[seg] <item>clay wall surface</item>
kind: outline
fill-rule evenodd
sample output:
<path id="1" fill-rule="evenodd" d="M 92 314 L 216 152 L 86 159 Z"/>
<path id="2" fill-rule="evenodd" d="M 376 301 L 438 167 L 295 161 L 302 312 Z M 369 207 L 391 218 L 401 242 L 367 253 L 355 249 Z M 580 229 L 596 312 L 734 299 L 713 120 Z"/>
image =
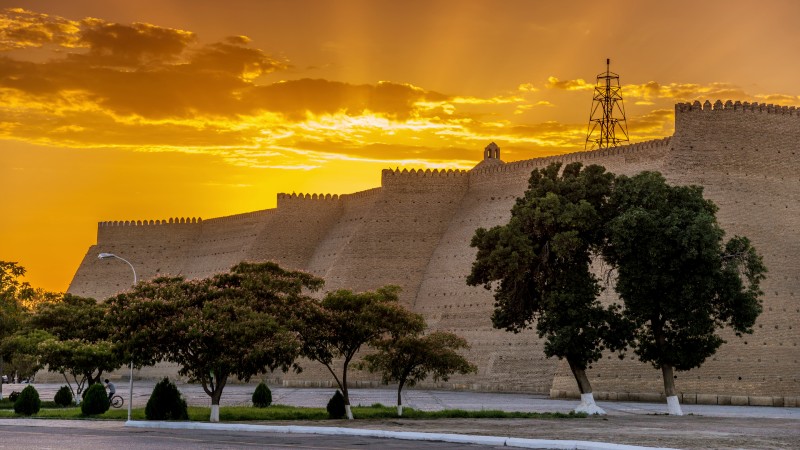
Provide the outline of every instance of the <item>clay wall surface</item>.
<path id="1" fill-rule="evenodd" d="M 644 170 L 659 170 L 671 183 L 704 185 L 706 195 L 720 207 L 718 219 L 729 235 L 746 234 L 764 256 L 769 273 L 764 283 L 764 311 L 753 334 L 740 339 L 726 333 L 728 342 L 701 369 L 677 373 L 676 386 L 686 402 L 776 404 L 794 405 L 800 397 L 797 324 L 800 320 L 800 240 L 797 233 L 800 214 L 800 174 L 797 154 L 800 149 L 800 110 L 755 104 L 677 104 L 674 137 L 609 149 L 574 153 L 505 164 L 490 157 L 470 171 L 383 171 L 381 188 L 340 196 L 279 194 L 277 209 L 193 223 L 133 225 L 99 225 L 97 245 L 90 248 L 71 285 L 70 292 L 102 298 L 126 287 L 131 279 L 130 269 L 122 262 L 97 261 L 97 252 L 113 252 L 130 259 L 144 279 L 160 273 L 182 273 L 192 277 L 206 276 L 243 259 L 273 260 L 289 268 L 306 270 L 327 280 L 324 290 L 344 288 L 360 291 L 395 283 L 403 288 L 402 301 L 425 316 L 431 329 L 452 331 L 465 337 L 472 347 L 468 356 L 479 365 L 478 375 L 453 377 L 444 387 L 576 395 L 575 383 L 565 363 L 544 358 L 541 342 L 532 330 L 517 334 L 491 328 L 493 296 L 481 287 L 468 287 L 465 282 L 476 252 L 468 245 L 476 228 L 503 224 L 508 220 L 514 200 L 524 192 L 531 171 L 556 161 L 600 164 L 613 173 L 632 175 Z M 609 354 L 588 370 L 597 398 L 657 399 L 663 389 L 659 371 L 629 355 L 623 362 Z M 272 379 L 298 385 L 329 385 L 331 376 L 317 365 L 306 363 L 302 375 L 276 375 Z M 356 384 L 375 385 L 378 377 L 353 373 Z M 610 285 L 601 298 L 605 303 L 617 301 Z"/>
<path id="2" fill-rule="evenodd" d="M 263 227 L 251 246 L 246 249 L 246 259 L 252 261 L 274 261 L 285 267 L 295 269 L 305 269 L 320 240 L 325 236 L 342 212 L 342 200 L 337 196 L 317 194 L 278 194 L 278 204 L 274 214 L 274 221 Z"/>
<path id="3" fill-rule="evenodd" d="M 199 233 L 203 222 L 186 218 L 166 221 L 150 221 L 102 222 L 98 224 L 98 235 L 97 244 L 89 248 L 68 289 L 69 293 L 103 300 L 130 287 L 133 281 L 133 273 L 130 267 L 121 261 L 113 259 L 98 260 L 98 253 L 112 253 L 129 261 L 134 267 L 139 279 L 149 279 L 161 275 L 179 275 L 187 259 L 186 256 Z"/>

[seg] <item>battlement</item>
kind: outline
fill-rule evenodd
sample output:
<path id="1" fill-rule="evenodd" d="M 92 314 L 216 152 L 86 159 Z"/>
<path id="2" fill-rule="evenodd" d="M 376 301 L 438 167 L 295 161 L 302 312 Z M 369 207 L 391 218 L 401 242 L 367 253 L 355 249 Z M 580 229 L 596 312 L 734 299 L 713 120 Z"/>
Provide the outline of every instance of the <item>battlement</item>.
<path id="1" fill-rule="evenodd" d="M 413 169 L 409 170 L 404 168 L 405 169 L 383 169 L 382 174 L 382 178 L 393 177 L 412 177 L 410 176 L 419 177 L 453 177 L 464 176 L 468 174 L 468 170 L 450 169 Z"/>
<path id="2" fill-rule="evenodd" d="M 119 221 L 102 221 L 98 223 L 98 227 L 110 227 L 133 226 L 167 225 L 188 224 L 198 224 L 202 222 L 202 218 L 196 217 L 187 217 L 183 218 L 172 218 L 161 220 L 141 220 Z"/>
<path id="3" fill-rule="evenodd" d="M 305 193 L 307 194 L 300 193 L 298 194 L 294 193 L 290 194 L 286 193 L 278 193 L 277 196 L 278 201 L 285 200 L 339 200 L 339 194 L 313 194 Z"/>
<path id="4" fill-rule="evenodd" d="M 782 115 L 800 116 L 800 108 L 793 106 L 784 106 L 764 103 L 752 102 L 754 103 L 728 100 L 724 104 L 721 100 L 717 100 L 713 105 L 708 99 L 702 104 L 698 101 L 683 103 L 676 103 L 675 110 L 676 115 L 680 113 L 731 111 L 753 112 Z"/>

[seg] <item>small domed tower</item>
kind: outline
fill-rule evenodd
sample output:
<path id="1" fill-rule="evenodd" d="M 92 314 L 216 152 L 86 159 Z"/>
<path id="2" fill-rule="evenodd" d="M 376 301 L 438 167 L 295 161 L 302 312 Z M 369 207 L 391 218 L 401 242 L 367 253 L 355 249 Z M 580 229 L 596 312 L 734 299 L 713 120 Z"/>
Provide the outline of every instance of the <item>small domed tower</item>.
<path id="1" fill-rule="evenodd" d="M 492 142 L 485 148 L 484 153 L 484 160 L 491 159 L 495 159 L 500 160 L 500 150 L 499 145 L 498 147 L 496 143 Z"/>
<path id="2" fill-rule="evenodd" d="M 499 165 L 504 163 L 500 158 L 500 148 L 496 143 L 492 142 L 484 148 L 483 160 L 478 163 L 473 169 L 483 168 L 491 166 Z"/>

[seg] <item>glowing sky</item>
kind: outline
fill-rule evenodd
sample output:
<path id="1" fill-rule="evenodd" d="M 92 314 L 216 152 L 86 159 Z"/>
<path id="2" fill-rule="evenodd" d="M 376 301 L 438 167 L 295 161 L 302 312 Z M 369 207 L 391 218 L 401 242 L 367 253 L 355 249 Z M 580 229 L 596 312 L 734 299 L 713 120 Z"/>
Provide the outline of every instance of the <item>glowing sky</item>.
<path id="1" fill-rule="evenodd" d="M 678 101 L 729 99 L 799 106 L 800 1 L 576 1 L 364 0 L 302 1 L 94 0 L 0 1 L 0 260 L 17 261 L 28 269 L 27 280 L 37 287 L 64 291 L 89 245 L 95 243 L 97 221 L 219 216 L 274 207 L 277 192 L 347 193 L 379 186 L 381 169 L 389 167 L 474 167 L 488 142 L 496 141 L 506 162 L 583 149 L 595 75 L 605 70 L 605 58 L 612 58 L 612 70 L 621 75 L 631 141 L 636 142 L 672 135 L 673 105 Z"/>

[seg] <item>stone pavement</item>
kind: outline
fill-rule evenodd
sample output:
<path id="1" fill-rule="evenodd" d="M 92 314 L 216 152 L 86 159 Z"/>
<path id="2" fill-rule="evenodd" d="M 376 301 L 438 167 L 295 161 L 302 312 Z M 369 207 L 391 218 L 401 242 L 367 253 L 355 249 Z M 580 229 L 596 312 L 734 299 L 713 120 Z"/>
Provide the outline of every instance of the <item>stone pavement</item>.
<path id="1" fill-rule="evenodd" d="M 461 391 L 403 389 L 403 403 L 405 407 L 429 411 L 445 409 L 517 411 L 528 412 L 570 412 L 579 404 L 579 399 L 552 399 L 543 395 L 519 393 L 493 393 Z M 711 417 L 740 417 L 793 419 L 800 420 L 800 408 L 715 405 L 682 405 L 684 414 Z M 335 391 L 331 388 L 295 388 L 271 387 L 274 404 L 311 407 L 324 407 Z M 599 405 L 610 415 L 649 415 L 666 413 L 666 403 L 650 403 L 597 401 Z M 351 404 L 367 406 L 376 403 L 392 406 L 396 404 L 396 389 L 388 388 L 350 389 Z M 228 384 L 224 390 L 221 402 L 222 406 L 250 405 L 255 384 Z M 198 406 L 210 406 L 210 399 L 199 384 L 178 384 L 178 388 L 186 398 L 189 405 Z M 154 381 L 134 380 L 133 407 L 144 407 L 155 385 Z M 43 400 L 51 400 L 61 384 L 34 384 Z M 121 381 L 116 383 L 117 393 L 124 396 L 127 408 L 129 387 L 127 383 Z M 15 390 L 20 392 L 26 385 L 3 384 L 4 397 Z"/>

